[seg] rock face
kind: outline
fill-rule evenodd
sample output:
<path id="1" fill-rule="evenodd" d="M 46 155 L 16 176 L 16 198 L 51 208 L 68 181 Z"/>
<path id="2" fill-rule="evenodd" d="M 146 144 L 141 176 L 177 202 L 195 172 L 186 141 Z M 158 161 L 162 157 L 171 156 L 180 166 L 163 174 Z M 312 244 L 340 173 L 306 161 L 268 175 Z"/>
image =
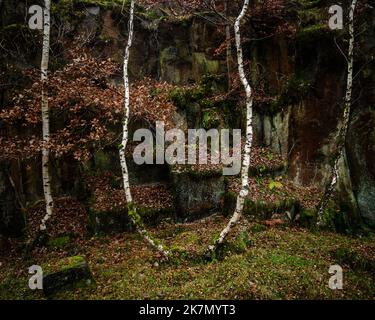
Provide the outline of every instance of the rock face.
<path id="1" fill-rule="evenodd" d="M 180 172 L 173 171 L 171 173 L 175 196 L 176 210 L 177 220 L 185 222 L 194 220 L 208 215 L 212 213 L 221 211 L 225 189 L 224 177 L 222 176 L 222 172 L 209 172 L 205 173 L 192 171 Z"/>
<path id="2" fill-rule="evenodd" d="M 13 237 L 21 236 L 25 225 L 25 220 L 19 204 L 17 202 L 17 196 L 14 189 L 9 180 L 9 170 L 6 170 L 0 167 L 0 233 L 6 236 Z"/>
<path id="3" fill-rule="evenodd" d="M 346 63 L 334 42 L 334 34 L 326 28 L 326 21 L 320 17 L 321 11 L 327 12 L 319 0 L 304 7 L 304 1 L 300 1 L 299 10 L 291 15 L 298 21 L 298 33 L 290 40 L 283 34 L 245 42 L 244 49 L 246 56 L 251 58 L 251 79 L 257 92 L 263 90 L 270 102 L 255 101 L 254 129 L 256 145 L 268 147 L 287 159 L 286 173 L 297 185 L 323 188 L 329 178 L 331 156 L 335 148 L 335 140 L 342 113 L 342 101 L 345 89 Z M 221 55 L 215 55 L 215 51 L 224 41 L 224 36 L 217 27 L 198 17 L 168 20 L 144 16 L 136 20 L 134 44 L 131 51 L 130 68 L 131 81 L 148 76 L 178 85 L 198 83 L 207 75 L 226 75 L 226 59 Z M 362 93 L 355 87 L 355 103 L 346 147 L 347 157 L 340 168 L 343 178 L 339 184 L 339 190 L 344 200 L 349 221 L 357 221 L 358 211 L 366 224 L 375 227 L 375 139 L 374 135 L 375 121 L 375 62 L 375 8 L 363 19 L 367 30 L 357 37 L 361 47 L 361 54 L 356 55 L 356 66 L 367 66 L 360 70 L 355 82 L 362 85 Z M 166 166 L 137 166 L 129 162 L 131 184 L 137 184 L 170 180 L 174 183 L 178 220 L 192 219 L 220 209 L 224 189 L 224 181 L 221 176 L 201 177 L 197 179 L 190 175 L 169 173 Z M 94 54 L 111 58 L 121 63 L 127 32 L 127 21 L 121 12 L 121 7 L 102 6 L 101 1 L 90 1 L 91 5 L 77 5 L 82 14 L 71 19 L 71 3 L 59 1 L 67 32 L 83 31 L 92 37 Z M 8 236 L 20 235 L 24 226 L 23 217 L 19 202 L 26 206 L 43 197 L 42 191 L 40 166 L 37 160 L 21 161 L 10 170 L 0 165 L 0 232 Z M 192 91 L 189 96 L 182 97 L 186 104 L 179 107 L 175 116 L 176 126 L 180 128 L 239 128 L 244 125 L 240 118 L 242 102 L 240 97 L 235 101 L 206 101 L 205 93 Z M 83 182 L 86 172 L 97 173 L 107 170 L 120 173 L 117 148 L 107 148 L 95 156 L 85 167 L 68 158 L 53 163 L 53 195 L 73 195 L 85 200 L 88 195 Z M 20 28 L 25 25 L 26 1 L 6 1 L 0 1 L 0 39 L 11 39 L 12 49 L 19 51 L 17 45 L 27 40 L 20 36 Z M 0 69 L 15 88 L 25 86 L 20 72 L 25 66 L 39 68 L 40 49 L 35 38 L 32 43 L 17 59 L 6 53 L 0 63 Z M 111 229 L 126 230 L 128 223 L 121 212 L 114 212 L 112 217 L 95 217 L 97 231 L 107 226 Z M 0 87 L 0 109 L 5 108 L 12 93 L 9 87 Z M 65 61 L 51 55 L 51 69 L 60 67 Z M 148 127 L 143 122 L 129 129 L 132 133 L 139 127 Z M 215 92 L 223 93 L 223 89 L 213 85 L 211 89 Z M 12 187 L 8 174 L 14 180 L 16 188 Z M 121 128 L 115 128 L 116 136 L 120 134 Z M 250 23 L 243 30 L 252 30 Z M 8 69 L 8 64 L 14 66 L 14 70 Z M 260 90 L 255 86 L 265 84 Z M 0 122 L 0 134 L 3 128 Z"/>
<path id="4" fill-rule="evenodd" d="M 56 266 L 53 266 L 52 271 L 47 272 L 43 277 L 43 292 L 48 296 L 52 295 L 62 290 L 77 286 L 78 285 L 90 285 L 93 281 L 91 273 L 88 265 L 84 258 L 79 256 L 74 256 L 57 262 Z"/>
<path id="5" fill-rule="evenodd" d="M 353 120 L 349 133 L 347 146 L 351 167 L 351 175 L 353 182 L 354 190 L 358 203 L 359 209 L 364 220 L 369 225 L 375 227 L 375 166 L 374 162 L 375 146 L 375 132 L 374 128 L 375 124 L 375 110 L 367 110 L 356 115 Z"/>

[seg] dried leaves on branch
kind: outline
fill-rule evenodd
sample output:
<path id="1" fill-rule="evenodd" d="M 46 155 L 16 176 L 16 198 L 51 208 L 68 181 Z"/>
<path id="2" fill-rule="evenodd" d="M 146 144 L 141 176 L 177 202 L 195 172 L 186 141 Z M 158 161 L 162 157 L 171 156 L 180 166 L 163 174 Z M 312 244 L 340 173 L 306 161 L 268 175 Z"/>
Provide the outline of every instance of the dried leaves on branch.
<path id="1" fill-rule="evenodd" d="M 123 91 L 122 86 L 116 84 L 119 68 L 111 59 L 101 60 L 95 59 L 89 55 L 71 51 L 72 61 L 62 69 L 51 74 L 47 82 L 42 84 L 38 78 L 40 74 L 29 70 L 24 73 L 34 82 L 32 86 L 24 90 L 13 98 L 12 105 L 0 112 L 0 121 L 5 129 L 5 135 L 0 136 L 0 145 L 2 149 L 1 159 L 34 158 L 40 154 L 43 142 L 40 133 L 41 120 L 40 109 L 40 86 L 47 86 L 51 123 L 51 139 L 48 146 L 53 157 L 62 157 L 73 154 L 76 160 L 84 162 L 89 159 L 93 151 L 100 149 L 108 145 L 118 145 L 119 139 L 116 129 L 121 123 L 123 108 Z M 172 127 L 171 120 L 175 107 L 168 100 L 168 93 L 174 86 L 164 83 L 159 83 L 150 79 L 144 79 L 131 86 L 131 101 L 132 105 L 131 120 L 142 120 L 148 122 L 152 128 L 156 121 L 165 121 L 167 127 Z"/>

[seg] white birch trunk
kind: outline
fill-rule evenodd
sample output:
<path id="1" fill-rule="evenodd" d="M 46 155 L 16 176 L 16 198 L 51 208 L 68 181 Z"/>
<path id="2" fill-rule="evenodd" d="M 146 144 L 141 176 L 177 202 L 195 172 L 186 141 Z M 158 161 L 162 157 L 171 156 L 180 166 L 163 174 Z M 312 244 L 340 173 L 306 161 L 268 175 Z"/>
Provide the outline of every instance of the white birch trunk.
<path id="1" fill-rule="evenodd" d="M 42 112 L 42 125 L 43 137 L 42 160 L 42 169 L 43 187 L 46 206 L 46 214 L 42 220 L 40 227 L 41 232 L 42 231 L 46 230 L 46 222 L 51 218 L 53 211 L 53 201 L 51 189 L 51 179 L 49 169 L 49 165 L 50 153 L 48 144 L 50 140 L 49 108 L 48 103 L 48 96 L 45 89 L 45 83 L 48 78 L 49 51 L 50 49 L 50 12 L 51 0 L 45 0 L 44 17 L 43 45 L 41 65 L 41 79 L 43 83 L 42 92 L 42 100 L 41 104 Z"/>
<path id="2" fill-rule="evenodd" d="M 354 51 L 355 38 L 354 29 L 354 16 L 357 0 L 353 0 L 350 7 L 349 16 L 349 34 L 350 38 L 349 41 L 347 74 L 347 83 L 345 100 L 344 104 L 343 123 L 341 128 L 339 132 L 338 143 L 338 149 L 336 155 L 334 164 L 332 168 L 331 179 L 330 183 L 326 189 L 321 201 L 319 208 L 317 226 L 324 226 L 324 212 L 329 201 L 340 177 L 339 178 L 338 165 L 339 159 L 343 156 L 344 148 L 345 143 L 349 124 L 351 109 L 353 82 Z"/>
<path id="3" fill-rule="evenodd" d="M 124 61 L 123 65 L 124 89 L 125 98 L 124 96 L 124 113 L 125 113 L 123 121 L 123 133 L 122 144 L 120 150 L 120 159 L 122 171 L 123 181 L 126 198 L 129 205 L 133 202 L 130 190 L 129 177 L 127 165 L 126 160 L 125 152 L 128 141 L 128 128 L 130 112 L 130 93 L 128 71 L 129 58 L 130 54 L 130 49 L 132 45 L 134 24 L 134 9 L 135 1 L 133 0 L 131 2 L 130 11 L 128 41 L 125 50 Z"/>
<path id="4" fill-rule="evenodd" d="M 129 134 L 128 129 L 130 114 L 130 91 L 128 70 L 130 51 L 132 45 L 134 29 L 134 14 L 135 0 L 131 0 L 130 8 L 128 40 L 125 51 L 123 67 L 124 79 L 124 90 L 125 90 L 124 107 L 123 132 L 122 144 L 119 152 L 120 154 L 120 160 L 124 187 L 128 208 L 129 216 L 138 232 L 151 246 L 155 248 L 165 257 L 169 257 L 169 251 L 164 250 L 162 245 L 156 243 L 145 229 L 140 224 L 136 222 L 135 216 L 137 216 L 136 209 L 133 205 L 133 201 L 130 188 L 128 167 L 127 167 L 125 150 L 128 142 L 128 138 Z"/>
<path id="5" fill-rule="evenodd" d="M 240 30 L 241 22 L 247 12 L 249 5 L 249 0 L 245 0 L 242 10 L 235 23 L 235 39 L 237 51 L 237 55 L 239 75 L 246 93 L 246 141 L 243 158 L 241 174 L 242 187 L 237 199 L 236 207 L 233 216 L 216 241 L 214 245 L 209 247 L 209 251 L 214 252 L 224 241 L 231 230 L 239 221 L 242 215 L 244 206 L 245 199 L 249 192 L 249 178 L 248 174 L 250 165 L 250 157 L 253 140 L 253 127 L 252 123 L 253 119 L 253 100 L 252 89 L 246 77 L 244 69 L 243 58 L 243 54 L 241 40 L 241 34 Z"/>

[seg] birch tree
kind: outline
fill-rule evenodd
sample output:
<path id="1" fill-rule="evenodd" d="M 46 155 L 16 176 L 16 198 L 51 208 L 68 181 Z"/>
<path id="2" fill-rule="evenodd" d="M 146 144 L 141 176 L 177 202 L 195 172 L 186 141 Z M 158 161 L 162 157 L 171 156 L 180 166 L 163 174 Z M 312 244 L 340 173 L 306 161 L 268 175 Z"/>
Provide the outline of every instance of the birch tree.
<path id="1" fill-rule="evenodd" d="M 354 15 L 357 3 L 357 0 L 352 0 L 349 12 L 349 43 L 347 63 L 347 78 L 346 93 L 344 103 L 344 108 L 342 125 L 339 131 L 337 149 L 334 160 L 334 163 L 331 169 L 331 177 L 330 182 L 326 188 L 319 207 L 317 226 L 324 226 L 324 212 L 335 188 L 339 179 L 338 162 L 344 156 L 345 148 L 344 149 L 349 124 L 351 109 L 352 100 L 353 80 L 354 54 L 355 35 L 354 30 Z"/>
<path id="2" fill-rule="evenodd" d="M 165 257 L 169 257 L 169 251 L 164 250 L 163 246 L 155 241 L 149 234 L 142 224 L 142 220 L 137 211 L 134 205 L 131 192 L 129 180 L 129 174 L 126 159 L 126 145 L 127 147 L 129 133 L 128 128 L 130 116 L 130 92 L 128 68 L 129 64 L 130 50 L 133 41 L 134 27 L 134 14 L 135 0 L 131 0 L 130 5 L 129 27 L 128 34 L 128 40 L 125 49 L 123 67 L 124 89 L 124 108 L 123 131 L 122 143 L 120 149 L 120 161 L 121 165 L 124 189 L 128 207 L 128 214 L 134 225 L 137 231 L 151 246 L 155 248 Z M 125 4 L 124 0 L 123 4 Z"/>
<path id="3" fill-rule="evenodd" d="M 50 47 L 50 14 L 51 0 L 45 0 L 43 31 L 43 44 L 41 66 L 42 94 L 41 100 L 43 141 L 42 154 L 42 170 L 43 188 L 46 206 L 46 214 L 42 220 L 40 226 L 41 231 L 46 231 L 46 223 L 51 217 L 53 213 L 53 201 L 51 187 L 51 178 L 49 169 L 50 153 L 49 149 L 50 135 L 49 107 L 48 102 L 48 97 L 45 84 L 48 79 L 49 53 Z"/>
<path id="4" fill-rule="evenodd" d="M 218 238 L 213 245 L 209 247 L 209 251 L 211 254 L 215 252 L 219 246 L 223 244 L 227 236 L 233 227 L 238 223 L 242 216 L 245 200 L 249 192 L 249 176 L 250 158 L 253 140 L 253 127 L 252 123 L 253 119 L 253 95 L 251 86 L 246 76 L 244 68 L 243 53 L 241 41 L 241 23 L 247 12 L 249 5 L 249 0 L 245 0 L 241 12 L 235 22 L 234 30 L 235 32 L 235 40 L 237 52 L 237 58 L 239 75 L 246 94 L 246 140 L 242 162 L 241 179 L 242 186 L 239 195 L 237 196 L 236 207 L 233 215 L 226 227 L 222 231 Z"/>

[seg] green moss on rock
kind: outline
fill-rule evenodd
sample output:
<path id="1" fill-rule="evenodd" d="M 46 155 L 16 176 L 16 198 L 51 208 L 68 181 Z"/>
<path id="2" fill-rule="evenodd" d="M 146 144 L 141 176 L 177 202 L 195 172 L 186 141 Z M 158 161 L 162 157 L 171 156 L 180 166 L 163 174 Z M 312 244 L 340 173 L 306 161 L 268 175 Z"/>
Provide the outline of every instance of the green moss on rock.
<path id="1" fill-rule="evenodd" d="M 93 279 L 87 263 L 85 259 L 81 256 L 75 256 L 71 257 L 65 258 L 58 261 L 49 263 L 43 266 L 42 266 L 44 274 L 43 279 L 43 291 L 48 297 L 62 290 L 73 288 L 84 285 L 88 285 L 92 284 Z"/>

